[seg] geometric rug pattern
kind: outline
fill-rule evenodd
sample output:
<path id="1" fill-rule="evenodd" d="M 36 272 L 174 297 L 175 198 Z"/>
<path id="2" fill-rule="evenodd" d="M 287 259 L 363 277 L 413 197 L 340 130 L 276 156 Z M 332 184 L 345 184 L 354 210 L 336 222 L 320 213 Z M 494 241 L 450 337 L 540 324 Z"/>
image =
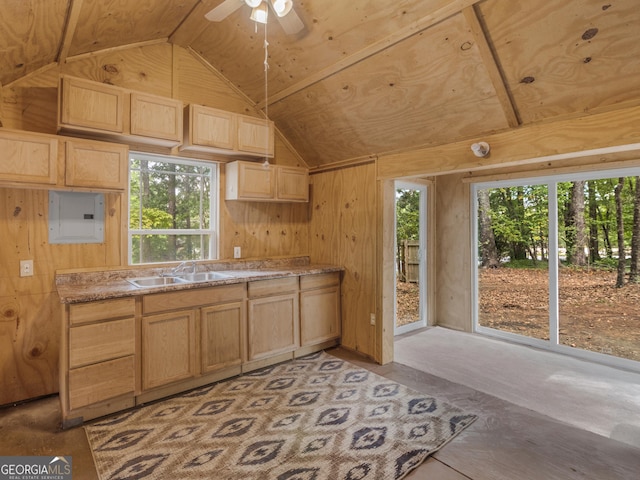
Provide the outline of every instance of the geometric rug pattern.
<path id="1" fill-rule="evenodd" d="M 434 397 L 417 392 L 323 352 L 318 353 L 253 372 L 98 421 L 85 427 L 101 479 L 213 479 L 236 480 L 259 479 L 295 480 L 367 480 L 400 479 L 474 421 L 476 417 Z"/>

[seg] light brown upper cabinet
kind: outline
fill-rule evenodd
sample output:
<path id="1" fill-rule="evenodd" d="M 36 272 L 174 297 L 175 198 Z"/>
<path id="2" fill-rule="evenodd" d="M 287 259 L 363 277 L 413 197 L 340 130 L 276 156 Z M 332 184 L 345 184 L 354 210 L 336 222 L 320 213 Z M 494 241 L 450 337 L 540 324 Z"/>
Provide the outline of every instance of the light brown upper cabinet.
<path id="1" fill-rule="evenodd" d="M 275 172 L 271 166 L 260 163 L 256 163 L 236 161 L 226 164 L 225 168 L 226 180 L 226 200 L 243 200 L 266 201 L 275 199 L 276 177 Z"/>
<path id="2" fill-rule="evenodd" d="M 308 202 L 309 198 L 309 176 L 308 169 L 295 167 L 275 166 L 276 171 L 277 199 L 282 201 L 303 202 Z"/>
<path id="3" fill-rule="evenodd" d="M 131 92 L 130 103 L 130 117 L 131 123 L 130 130 L 132 135 L 147 137 L 153 139 L 163 139 L 172 142 L 176 145 L 181 144 L 183 131 L 182 114 L 183 105 L 181 101 L 173 99 L 135 92 Z"/>
<path id="4" fill-rule="evenodd" d="M 124 119 L 126 95 L 124 90 L 114 86 L 67 76 L 62 76 L 60 81 L 59 94 L 59 127 L 88 132 L 97 131 L 120 134 L 124 133 Z"/>
<path id="5" fill-rule="evenodd" d="M 0 171 L 0 184 L 9 185 L 15 184 L 20 185 L 28 184 L 37 185 L 56 185 L 57 179 L 58 139 L 52 136 L 0 128 Z"/>
<path id="6" fill-rule="evenodd" d="M 273 122 L 253 117 L 241 115 L 237 115 L 237 151 L 245 153 L 252 153 L 264 157 L 272 158 L 274 155 L 274 126 Z"/>
<path id="7" fill-rule="evenodd" d="M 147 94 L 97 82 L 63 75 L 60 79 L 59 91 L 58 120 L 58 131 L 71 134 L 103 139 L 109 138 L 128 143 L 142 143 L 166 147 L 172 147 L 182 144 L 182 114 L 183 104 L 180 100 Z"/>
<path id="8" fill-rule="evenodd" d="M 307 168 L 297 167 L 288 167 L 241 161 L 227 163 L 225 167 L 226 183 L 226 200 L 266 201 L 277 202 L 308 202 L 309 181 Z"/>
<path id="9" fill-rule="evenodd" d="M 191 104 L 185 107 L 184 118 L 184 144 L 179 148 L 183 150 L 252 157 L 265 157 L 272 158 L 274 154 L 274 126 L 273 122 L 258 118 L 234 113 L 214 108 Z"/>
<path id="10" fill-rule="evenodd" d="M 128 146 L 120 144 L 27 132 L 16 130 L 0 129 L 0 174 L 0 186 L 15 186 L 46 189 L 77 189 L 107 191 L 123 191 L 127 189 L 128 175 Z"/>
<path id="11" fill-rule="evenodd" d="M 188 105 L 185 109 L 184 128 L 184 143 L 180 150 L 207 151 L 222 151 L 233 150 L 235 146 L 235 115 L 230 112 L 198 105 Z"/>
<path id="12" fill-rule="evenodd" d="M 127 187 L 128 179 L 128 146 L 119 144 L 84 140 L 68 139 L 66 143 L 65 186 L 85 187 L 95 189 L 104 189 L 124 191 Z"/>

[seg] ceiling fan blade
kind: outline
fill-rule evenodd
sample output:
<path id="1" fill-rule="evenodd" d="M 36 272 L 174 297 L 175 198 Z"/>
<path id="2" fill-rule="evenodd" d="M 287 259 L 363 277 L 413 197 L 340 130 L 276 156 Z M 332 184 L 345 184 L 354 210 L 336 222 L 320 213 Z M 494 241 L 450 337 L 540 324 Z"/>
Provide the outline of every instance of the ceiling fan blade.
<path id="1" fill-rule="evenodd" d="M 299 32 L 304 28 L 304 24 L 293 8 L 288 14 L 282 17 L 275 16 L 286 33 L 286 34 L 291 35 L 295 34 Z"/>
<path id="2" fill-rule="evenodd" d="M 225 0 L 220 4 L 205 15 L 206 19 L 213 22 L 218 22 L 223 20 L 232 13 L 241 7 L 245 3 L 244 0 Z"/>

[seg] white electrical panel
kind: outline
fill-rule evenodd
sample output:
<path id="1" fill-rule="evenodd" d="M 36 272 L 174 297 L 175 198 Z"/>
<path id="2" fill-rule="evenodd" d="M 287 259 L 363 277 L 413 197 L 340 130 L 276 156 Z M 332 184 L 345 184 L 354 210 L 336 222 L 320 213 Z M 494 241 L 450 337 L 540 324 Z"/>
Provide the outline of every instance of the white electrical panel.
<path id="1" fill-rule="evenodd" d="M 49 244 L 104 243 L 104 194 L 97 193 L 49 191 Z"/>

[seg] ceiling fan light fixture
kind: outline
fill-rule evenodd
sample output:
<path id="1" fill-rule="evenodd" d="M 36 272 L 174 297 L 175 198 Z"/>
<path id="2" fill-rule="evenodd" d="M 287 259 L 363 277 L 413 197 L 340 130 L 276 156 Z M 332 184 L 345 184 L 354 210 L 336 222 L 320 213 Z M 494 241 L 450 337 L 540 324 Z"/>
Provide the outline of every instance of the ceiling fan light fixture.
<path id="1" fill-rule="evenodd" d="M 253 9 L 250 18 L 252 20 L 259 23 L 266 24 L 268 16 L 268 9 L 266 4 L 262 3 Z"/>
<path id="2" fill-rule="evenodd" d="M 254 8 L 258 7 L 262 2 L 262 0 L 245 0 L 245 2 L 249 7 Z"/>
<path id="3" fill-rule="evenodd" d="M 278 17 L 282 17 L 286 15 L 291 11 L 293 4 L 292 0 L 271 0 L 271 4 Z"/>

